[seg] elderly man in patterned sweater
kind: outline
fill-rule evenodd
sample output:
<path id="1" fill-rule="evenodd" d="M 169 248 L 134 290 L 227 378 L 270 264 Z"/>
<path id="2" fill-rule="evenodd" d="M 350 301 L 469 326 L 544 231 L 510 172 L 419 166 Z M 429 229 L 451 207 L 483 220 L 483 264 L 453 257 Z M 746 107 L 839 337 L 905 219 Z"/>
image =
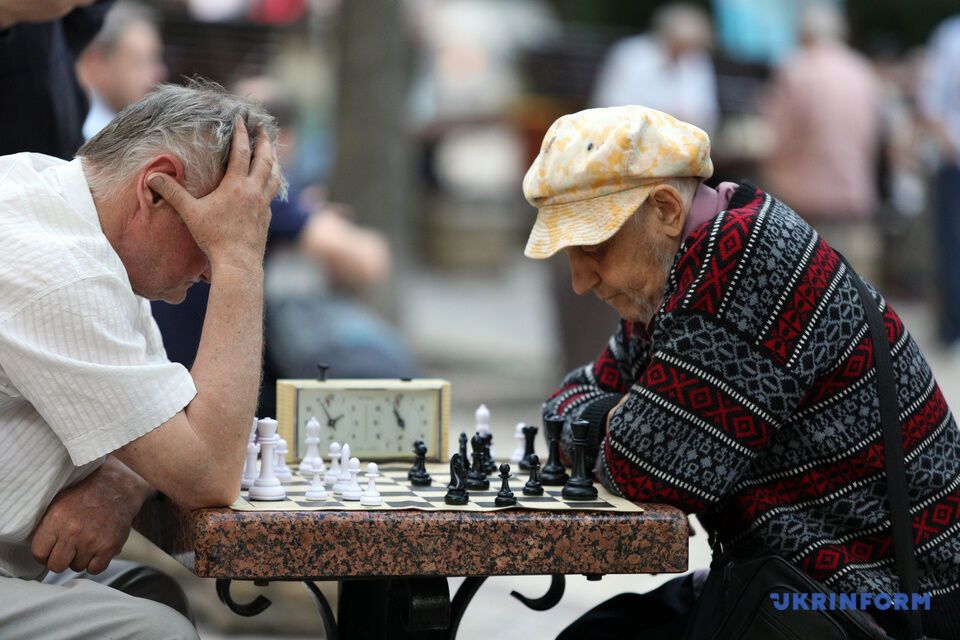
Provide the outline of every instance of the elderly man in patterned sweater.
<path id="1" fill-rule="evenodd" d="M 752 556 L 778 554 L 836 592 L 898 592 L 893 560 L 880 418 L 866 317 L 852 280 L 859 277 L 788 205 L 748 183 L 723 183 L 715 190 L 700 183 L 712 174 L 708 136 L 698 129 L 652 109 L 630 106 L 589 110 L 560 118 L 550 129 L 523 185 L 526 198 L 540 211 L 524 253 L 542 260 L 563 249 L 569 259 L 575 292 L 596 294 L 617 310 L 623 320 L 596 361 L 570 373 L 544 406 L 544 413 L 589 421 L 597 475 L 609 489 L 632 500 L 668 503 L 699 516 L 714 541 Z M 871 289 L 882 313 L 892 353 L 921 591 L 931 593 L 931 610 L 923 614 L 930 637 L 960 637 L 960 432 L 919 348 L 887 301 Z M 569 628 L 563 637 L 605 637 L 639 630 L 638 609 L 651 603 L 617 597 Z M 693 597 L 692 579 L 663 598 L 675 612 L 674 634 Z M 901 613 L 871 612 L 889 633 L 900 634 Z"/>

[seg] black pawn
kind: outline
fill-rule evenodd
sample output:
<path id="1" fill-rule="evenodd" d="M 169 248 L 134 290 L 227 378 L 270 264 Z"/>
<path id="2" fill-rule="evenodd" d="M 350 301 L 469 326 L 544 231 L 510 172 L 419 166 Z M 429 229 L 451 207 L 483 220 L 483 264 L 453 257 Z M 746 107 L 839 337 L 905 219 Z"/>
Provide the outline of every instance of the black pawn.
<path id="1" fill-rule="evenodd" d="M 432 479 L 429 473 L 426 471 L 425 464 L 427 449 L 426 445 L 421 440 L 415 444 L 414 449 L 416 456 L 414 469 L 410 471 L 414 473 L 410 480 L 411 484 L 415 486 L 430 486 L 432 483 Z"/>
<path id="2" fill-rule="evenodd" d="M 535 456 L 534 448 L 535 444 L 535 438 L 539 430 L 537 426 L 533 425 L 525 425 L 522 429 L 522 433 L 525 439 L 525 448 L 523 457 L 519 463 L 519 467 L 523 470 L 531 470 L 530 460 L 531 456 Z"/>
<path id="3" fill-rule="evenodd" d="M 504 463 L 499 466 L 499 475 L 502 481 L 501 487 L 495 499 L 495 505 L 500 507 L 507 506 L 515 506 L 517 503 L 517 499 L 514 494 L 510 489 L 508 482 L 510 475 L 510 464 Z"/>
<path id="4" fill-rule="evenodd" d="M 497 472 L 497 466 L 491 455 L 491 449 L 493 437 L 492 433 L 485 433 L 481 435 L 483 442 L 484 463 L 483 470 L 488 475 Z"/>
<path id="5" fill-rule="evenodd" d="M 553 415 L 545 418 L 545 435 L 547 440 L 549 456 L 547 463 L 542 469 L 540 475 L 540 480 L 543 485 L 554 486 L 564 486 L 569 478 L 560 460 L 560 439 L 565 420 L 561 417 Z"/>
<path id="6" fill-rule="evenodd" d="M 598 491 L 593 484 L 593 480 L 586 470 L 586 457 L 587 435 L 589 424 L 586 420 L 576 420 L 571 425 L 573 437 L 574 453 L 574 462 L 571 477 L 562 490 L 562 498 L 572 500 L 591 500 L 598 498 Z"/>
<path id="7" fill-rule="evenodd" d="M 529 478 L 522 491 L 524 495 L 533 496 L 540 496 L 545 493 L 539 478 L 539 472 L 540 466 L 539 457 L 534 452 L 529 459 L 529 467 L 530 473 Z"/>
<path id="8" fill-rule="evenodd" d="M 471 490 L 488 490 L 490 485 L 486 474 L 483 469 L 483 439 L 479 434 L 475 434 L 471 439 L 472 456 L 473 464 L 470 470 L 467 474 L 466 481 L 467 488 Z"/>
<path id="9" fill-rule="evenodd" d="M 414 477 L 419 474 L 419 466 L 418 461 L 415 457 L 414 463 L 408 471 L 407 476 L 408 480 L 413 480 Z M 413 450 L 416 455 L 417 448 L 420 444 L 424 444 L 422 440 L 416 440 L 413 444 Z"/>
<path id="10" fill-rule="evenodd" d="M 459 439 L 459 452 L 463 463 L 465 467 L 469 465 L 469 461 L 470 459 L 467 453 L 467 446 L 468 438 L 466 433 L 461 432 Z"/>
<path id="11" fill-rule="evenodd" d="M 450 463 L 450 470 L 451 480 L 447 487 L 447 492 L 444 498 L 444 503 L 452 505 L 464 505 L 468 503 L 469 497 L 465 482 L 466 471 L 464 467 L 463 460 L 458 452 L 452 456 Z"/>

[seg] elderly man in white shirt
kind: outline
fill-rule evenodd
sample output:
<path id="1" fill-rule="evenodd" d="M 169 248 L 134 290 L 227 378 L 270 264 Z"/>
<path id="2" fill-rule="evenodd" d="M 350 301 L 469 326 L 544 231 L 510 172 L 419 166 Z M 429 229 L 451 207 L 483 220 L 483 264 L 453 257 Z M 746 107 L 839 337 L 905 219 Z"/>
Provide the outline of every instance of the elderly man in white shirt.
<path id="1" fill-rule="evenodd" d="M 158 490 L 186 508 L 227 505 L 238 495 L 247 437 L 257 398 L 262 342 L 263 256 L 271 200 L 283 184 L 271 139 L 277 131 L 267 112 L 212 85 L 197 83 L 189 87 L 165 86 L 122 111 L 105 129 L 86 143 L 71 163 L 30 152 L 0 158 L 0 483 L 0 637 L 197 637 L 188 620 L 167 606 L 130 596 L 86 578 L 104 571 L 127 538 L 133 517 L 147 498 Z M 182 301 L 188 287 L 202 278 L 212 285 L 199 353 L 191 371 L 168 361 L 147 300 Z M 69 570 L 77 571 L 43 582 L 44 573 Z M 113 584 L 141 582 L 127 575 Z"/>

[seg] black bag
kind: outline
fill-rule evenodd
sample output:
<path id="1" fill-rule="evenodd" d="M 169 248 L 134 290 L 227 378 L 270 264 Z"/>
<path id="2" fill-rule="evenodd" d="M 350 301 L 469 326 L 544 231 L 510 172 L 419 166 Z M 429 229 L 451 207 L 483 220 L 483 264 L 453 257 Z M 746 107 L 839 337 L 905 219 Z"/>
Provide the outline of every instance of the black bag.
<path id="1" fill-rule="evenodd" d="M 710 575 L 692 611 L 685 635 L 686 640 L 758 640 L 777 639 L 802 640 L 877 640 L 889 637 L 867 616 L 856 610 L 777 610 L 770 593 L 824 594 L 828 599 L 831 591 L 782 558 L 775 556 L 739 560 L 729 551 L 714 561 Z M 908 508 L 907 490 L 902 452 L 895 381 L 887 336 L 879 309 L 860 279 L 841 256 L 863 304 L 872 339 L 885 452 L 897 452 L 885 458 L 896 567 L 902 591 L 908 593 L 918 593 L 918 573 Z M 923 639 L 920 610 L 909 610 L 910 639 Z"/>

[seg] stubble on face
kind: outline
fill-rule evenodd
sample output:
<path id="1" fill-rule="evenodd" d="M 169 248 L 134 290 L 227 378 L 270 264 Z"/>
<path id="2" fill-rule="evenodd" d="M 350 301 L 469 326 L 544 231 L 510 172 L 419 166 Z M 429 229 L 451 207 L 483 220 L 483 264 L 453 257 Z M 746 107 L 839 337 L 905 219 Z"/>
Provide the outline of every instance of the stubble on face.
<path id="1" fill-rule="evenodd" d="M 641 322 L 644 326 L 648 325 L 661 305 L 669 274 L 672 268 L 675 255 L 675 249 L 655 240 L 647 234 L 640 234 L 640 240 L 641 244 L 640 251 L 647 255 L 653 263 L 655 276 L 660 284 L 653 295 L 646 295 L 638 291 L 627 290 L 623 292 L 635 308 L 636 317 L 627 319 Z"/>

